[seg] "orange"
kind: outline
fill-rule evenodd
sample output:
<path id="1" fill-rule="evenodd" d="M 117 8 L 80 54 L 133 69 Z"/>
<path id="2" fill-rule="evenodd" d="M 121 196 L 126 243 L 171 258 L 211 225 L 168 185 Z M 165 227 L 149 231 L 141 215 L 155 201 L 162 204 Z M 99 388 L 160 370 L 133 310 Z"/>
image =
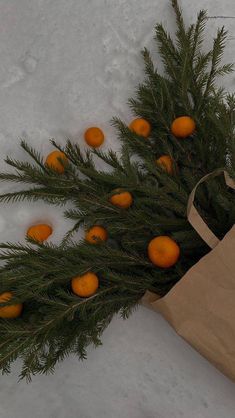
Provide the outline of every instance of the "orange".
<path id="1" fill-rule="evenodd" d="M 86 130 L 84 136 L 86 143 L 90 146 L 94 148 L 101 146 L 104 141 L 104 134 L 102 130 L 100 128 L 96 127 L 90 127 L 90 128 Z"/>
<path id="2" fill-rule="evenodd" d="M 123 209 L 127 209 L 131 206 L 133 202 L 133 198 L 130 192 L 124 191 L 120 191 L 117 189 L 116 191 L 117 193 L 111 196 L 110 201 L 113 205 Z"/>
<path id="3" fill-rule="evenodd" d="M 21 303 L 20 303 L 13 305 L 9 305 L 5 307 L 0 307 L 0 318 L 16 318 L 20 316 L 22 312 L 23 308 L 23 304 Z M 13 296 L 14 295 L 10 292 L 5 292 L 0 295 L 0 302 L 7 302 L 11 300 Z"/>
<path id="4" fill-rule="evenodd" d="M 176 118 L 173 122 L 171 126 L 171 132 L 177 137 L 181 138 L 185 138 L 193 134 L 196 128 L 196 126 L 195 122 L 191 117 L 187 116 L 183 116 Z"/>
<path id="5" fill-rule="evenodd" d="M 51 235 L 53 231 L 51 227 L 52 226 L 50 226 L 46 224 L 38 224 L 30 227 L 29 228 L 27 231 L 27 237 L 35 241 L 42 242 L 46 240 Z"/>
<path id="6" fill-rule="evenodd" d="M 71 281 L 71 285 L 73 292 L 77 295 L 81 297 L 89 297 L 96 293 L 97 290 L 99 285 L 99 281 L 97 275 L 91 272 L 89 272 L 81 276 L 77 276 L 72 279 Z"/>
<path id="7" fill-rule="evenodd" d="M 151 240 L 148 246 L 148 254 L 149 258 L 154 265 L 164 268 L 168 268 L 172 266 L 177 262 L 180 255 L 180 249 L 178 245 L 174 240 L 167 236 L 158 236 Z"/>
<path id="8" fill-rule="evenodd" d="M 167 155 L 164 155 L 162 156 L 156 160 L 156 164 L 162 166 L 160 167 L 168 173 L 168 174 L 172 174 L 173 172 L 173 161 L 171 157 Z"/>
<path id="9" fill-rule="evenodd" d="M 142 136 L 146 138 L 150 135 L 151 130 L 151 126 L 149 122 L 146 120 L 142 118 L 136 118 L 138 119 L 134 119 L 129 126 L 129 129 L 134 132 L 138 135 Z"/>
<path id="10" fill-rule="evenodd" d="M 45 164 L 50 168 L 59 173 L 62 174 L 64 173 L 65 169 L 64 164 L 65 166 L 68 162 L 68 160 L 66 156 L 63 152 L 57 150 L 52 152 L 47 156 Z M 64 161 L 63 162 L 63 164 L 62 164 L 60 160 Z"/>
<path id="11" fill-rule="evenodd" d="M 90 243 L 92 244 L 96 244 L 100 242 L 101 241 L 106 241 L 108 237 L 108 235 L 106 229 L 101 226 L 95 225 L 88 230 L 85 235 L 85 240 Z"/>

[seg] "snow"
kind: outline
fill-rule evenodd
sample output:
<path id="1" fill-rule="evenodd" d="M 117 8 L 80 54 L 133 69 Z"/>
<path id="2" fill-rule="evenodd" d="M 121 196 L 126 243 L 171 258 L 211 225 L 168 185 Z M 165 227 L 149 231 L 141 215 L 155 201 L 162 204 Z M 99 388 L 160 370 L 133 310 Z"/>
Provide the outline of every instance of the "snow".
<path id="1" fill-rule="evenodd" d="M 120 116 L 126 123 L 132 118 L 126 102 L 133 94 L 135 86 L 143 80 L 143 65 L 139 52 L 145 45 L 153 52 L 156 63 L 160 66 L 159 58 L 152 39 L 156 21 L 162 21 L 170 30 L 174 29 L 173 16 L 167 0 L 79 0 L 0 0 L 0 147 L 1 153 L 0 170 L 6 170 L 5 155 L 24 160 L 25 156 L 19 145 L 19 138 L 25 138 L 46 156 L 52 149 L 48 138 L 56 138 L 62 145 L 67 137 L 84 148 L 83 133 L 86 128 L 92 125 L 100 126 L 105 132 L 106 140 L 102 148 L 118 150 L 120 145 L 109 122 L 112 116 Z M 15 416 L 53 417 L 76 416 L 83 418 L 97 417 L 164 418 L 173 417 L 208 418 L 233 417 L 235 404 L 234 386 L 173 333 L 164 320 L 142 307 L 131 319 L 124 323 L 120 319 L 115 320 L 104 335 L 104 346 L 95 351 L 91 350 L 88 361 L 80 364 L 72 357 L 59 367 L 54 377 L 36 377 L 30 388 L 24 384 L 16 385 L 17 370 L 9 377 L 0 378 L 0 418 Z M 53 225 L 54 232 L 51 238 L 52 242 L 58 242 L 71 224 L 62 217 L 62 209 L 39 203 L 34 204 L 22 203 L 11 205 L 0 205 L 0 225 L 1 241 L 24 241 L 25 231 L 32 223 L 47 222 Z M 188 0 L 181 0 L 188 23 L 194 19 L 199 8 L 207 8 L 210 18 L 208 22 L 207 43 L 211 41 L 217 27 L 225 24 L 230 31 L 226 59 L 233 62 L 235 49 L 235 35 L 234 27 L 235 5 L 233 0 L 202 0 L 192 3 Z M 234 75 L 225 79 L 225 85 L 230 89 L 234 86 Z M 13 190 L 16 186 L 1 184 L 1 192 Z M 10 402 L 13 392 L 15 402 Z"/>

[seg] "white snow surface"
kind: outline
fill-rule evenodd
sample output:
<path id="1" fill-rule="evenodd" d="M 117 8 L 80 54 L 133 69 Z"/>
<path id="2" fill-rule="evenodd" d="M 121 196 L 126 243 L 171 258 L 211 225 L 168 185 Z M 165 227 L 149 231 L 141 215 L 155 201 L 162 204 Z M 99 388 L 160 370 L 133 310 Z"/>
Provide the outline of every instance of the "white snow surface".
<path id="1" fill-rule="evenodd" d="M 102 148 L 118 150 L 119 144 L 114 131 L 109 122 L 112 116 L 119 116 L 128 123 L 132 116 L 126 104 L 138 83 L 143 80 L 143 64 L 139 52 L 145 45 L 152 51 L 156 64 L 160 66 L 160 60 L 153 41 L 154 26 L 157 21 L 163 21 L 170 31 L 176 26 L 168 0 L 0 0 L 0 171 L 7 169 L 4 159 L 7 155 L 19 159 L 26 159 L 19 147 L 19 138 L 24 138 L 46 156 L 52 149 L 48 139 L 56 138 L 62 145 L 67 137 L 84 148 L 83 133 L 86 128 L 92 125 L 100 126 L 105 132 L 106 140 Z M 142 307 L 129 320 L 115 319 L 104 334 L 104 346 L 96 350 L 90 349 L 87 361 L 82 363 L 71 357 L 58 367 L 54 376 L 36 376 L 31 385 L 16 382 L 20 364 L 16 363 L 12 375 L 0 378 L 0 418 L 19 417 L 78 418 L 170 418 L 233 418 L 235 407 L 235 385 L 216 370 L 176 335 L 160 316 Z M 54 227 L 51 242 L 59 242 L 71 224 L 63 219 L 62 209 L 39 203 L 0 204 L 0 241 L 23 241 L 27 227 L 36 222 L 48 222 Z M 229 38 L 225 57 L 226 61 L 233 61 L 235 53 L 235 0 L 199 0 L 195 3 L 188 0 L 182 0 L 186 21 L 190 24 L 200 8 L 207 8 L 209 16 L 206 43 L 211 43 L 217 27 L 224 24 L 229 31 Z M 234 74 L 223 81 L 228 89 L 234 90 Z M 1 193 L 15 189 L 14 185 L 0 184 Z"/>

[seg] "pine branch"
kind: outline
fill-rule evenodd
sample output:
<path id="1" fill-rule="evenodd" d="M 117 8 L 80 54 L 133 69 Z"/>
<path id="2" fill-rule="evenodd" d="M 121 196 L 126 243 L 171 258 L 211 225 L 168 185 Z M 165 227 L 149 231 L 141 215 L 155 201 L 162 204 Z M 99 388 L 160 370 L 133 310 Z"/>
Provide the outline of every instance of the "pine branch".
<path id="1" fill-rule="evenodd" d="M 227 36 L 227 30 L 226 32 L 223 26 L 221 29 L 218 29 L 217 35 L 214 41 L 212 52 L 211 65 L 211 67 L 209 75 L 204 94 L 204 98 L 206 98 L 207 94 L 213 90 L 214 84 L 216 76 L 220 74 L 219 64 L 220 64 L 226 43 L 225 43 Z M 232 70 L 232 67 L 230 67 L 230 70 Z"/>
<path id="2" fill-rule="evenodd" d="M 31 159 L 32 163 L 7 158 L 6 162 L 14 169 L 13 173 L 0 173 L 0 180 L 28 184 L 28 189 L 3 194 L 0 198 L 1 202 L 32 201 L 42 200 L 50 204 L 71 204 L 63 215 L 74 222 L 73 226 L 59 245 L 36 243 L 30 240 L 25 244 L 0 243 L 0 292 L 12 290 L 14 297 L 10 302 L 0 303 L 0 307 L 14 303 L 24 303 L 23 316 L 15 320 L 0 320 L 0 369 L 9 374 L 11 365 L 18 357 L 22 358 L 23 364 L 20 377 L 29 381 L 35 373 L 52 373 L 57 363 L 73 353 L 81 359 L 86 358 L 86 349 L 90 344 L 97 346 L 101 344 L 101 334 L 117 312 L 125 319 L 135 309 L 146 290 L 154 291 L 161 296 L 165 295 L 195 263 L 210 250 L 189 224 L 186 214 L 188 197 L 193 187 L 202 176 L 218 168 L 226 168 L 235 179 L 235 98 L 216 86 L 216 78 L 232 71 L 231 64 L 221 64 L 227 32 L 222 28 L 218 33 L 211 51 L 202 51 L 206 15 L 205 11 L 200 11 L 196 23 L 187 28 L 177 1 L 172 0 L 177 25 L 176 41 L 164 28 L 162 24 L 157 24 L 155 37 L 164 66 L 165 74 L 159 73 L 147 49 L 142 51 L 145 68 L 145 81 L 137 87 L 136 96 L 128 101 L 134 114 L 147 120 L 153 128 L 148 139 L 134 133 L 118 118 L 112 119 L 122 146 L 118 155 L 111 150 L 106 152 L 98 150 L 82 152 L 78 145 L 68 140 L 63 148 L 54 140 L 50 141 L 55 148 L 65 153 L 69 161 L 62 175 L 45 166 L 42 155 L 22 140 L 21 146 Z M 222 178 L 215 178 L 199 188 L 195 203 L 199 211 L 212 230 L 222 238 L 235 222 L 234 193 L 227 189 Z M 171 236 L 178 244 L 182 253 L 176 265 L 169 269 L 158 268 L 149 261 L 147 248 L 151 239 L 159 235 Z M 85 299 L 72 294 L 70 280 L 89 271 L 96 273 L 99 279 L 99 290 L 92 296 Z M 92 246 L 83 240 L 75 242 L 71 239 L 81 226 L 88 228 L 93 225 L 101 225 L 108 230 L 108 240 Z M 184 139 L 176 138 L 171 132 L 171 124 L 174 118 L 182 115 L 189 115 L 195 119 L 197 129 L 193 136 Z M 133 203 L 129 209 L 124 210 L 113 205 L 109 199 L 118 189 L 132 193 Z M 161 155 L 169 155 L 174 162 L 174 173 L 168 173 L 155 162 Z M 97 170 L 94 157 L 98 157 L 107 165 L 105 170 Z"/>
<path id="3" fill-rule="evenodd" d="M 5 203 L 22 201 L 26 200 L 28 201 L 32 201 L 43 200 L 48 203 L 59 204 L 64 204 L 67 200 L 67 198 L 62 191 L 60 194 L 59 191 L 54 191 L 51 189 L 41 188 L 32 188 L 28 190 L 24 190 L 17 192 L 8 193 L 1 195 L 0 196 L 0 202 L 5 202 Z"/>
<path id="4" fill-rule="evenodd" d="M 48 172 L 47 168 L 44 163 L 43 158 L 40 153 L 35 151 L 36 150 L 29 146 L 25 140 L 21 140 L 21 144 L 20 144 L 22 148 L 39 166 L 43 171 Z"/>
<path id="5" fill-rule="evenodd" d="M 200 53 L 200 50 L 202 46 L 204 38 L 204 33 L 205 27 L 207 20 L 207 14 L 205 10 L 200 10 L 199 14 L 198 12 L 197 20 L 196 24 L 194 28 L 193 40 L 192 51 L 192 57 L 193 61 Z"/>

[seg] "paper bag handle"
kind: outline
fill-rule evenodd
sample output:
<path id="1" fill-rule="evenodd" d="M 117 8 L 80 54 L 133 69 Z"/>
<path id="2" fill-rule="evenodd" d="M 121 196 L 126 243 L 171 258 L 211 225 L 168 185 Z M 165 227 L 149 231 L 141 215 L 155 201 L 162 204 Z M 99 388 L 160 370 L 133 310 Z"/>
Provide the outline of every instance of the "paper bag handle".
<path id="1" fill-rule="evenodd" d="M 220 241 L 218 237 L 214 234 L 202 218 L 194 205 L 195 194 L 197 189 L 200 184 L 204 182 L 210 178 L 213 178 L 223 173 L 225 178 L 225 183 L 231 188 L 235 189 L 235 182 L 229 175 L 227 171 L 219 169 L 213 172 L 208 174 L 201 178 L 193 189 L 189 197 L 187 208 L 187 216 L 188 220 L 193 227 L 198 233 L 201 237 L 212 249 L 217 246 Z"/>

